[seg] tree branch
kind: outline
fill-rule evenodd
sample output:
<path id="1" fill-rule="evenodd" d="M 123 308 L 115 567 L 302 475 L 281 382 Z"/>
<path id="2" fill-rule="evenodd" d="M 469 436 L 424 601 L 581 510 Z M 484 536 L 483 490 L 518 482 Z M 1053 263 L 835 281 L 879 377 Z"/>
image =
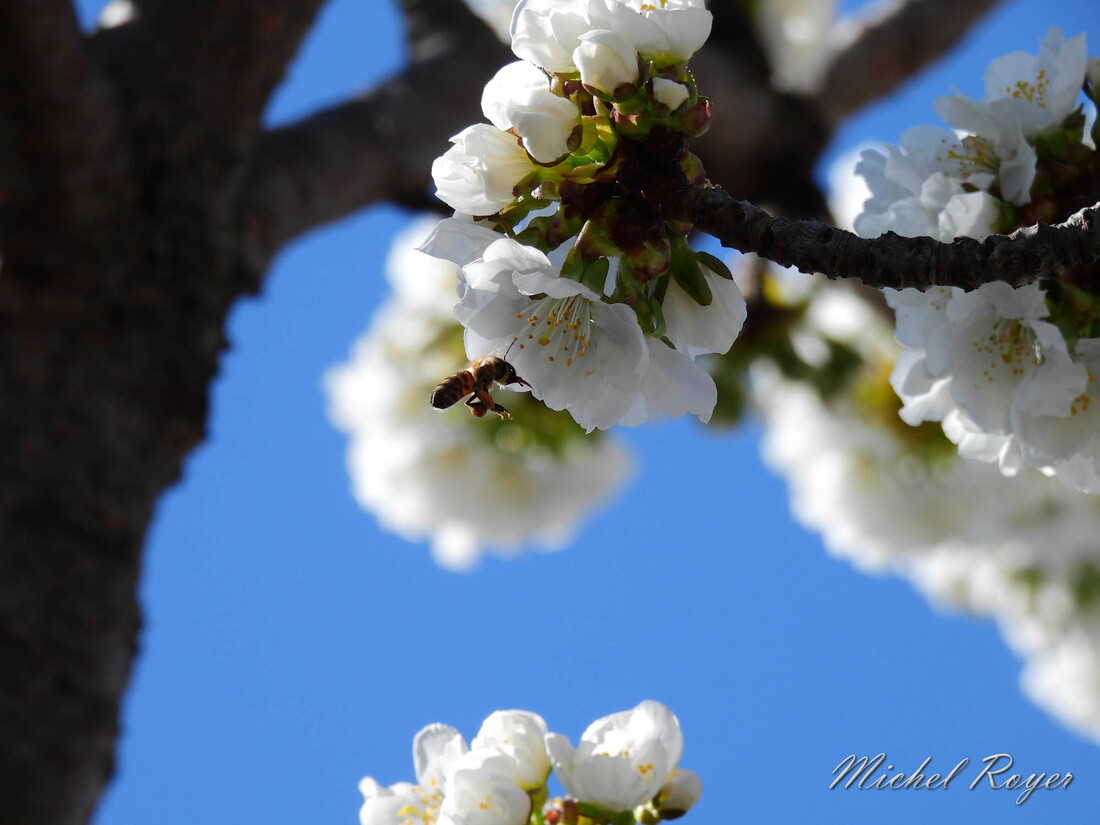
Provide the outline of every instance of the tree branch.
<path id="1" fill-rule="evenodd" d="M 843 230 L 811 221 L 795 221 L 771 216 L 751 203 L 734 198 L 722 189 L 658 183 L 645 193 L 652 202 L 681 204 L 678 215 L 695 223 L 696 228 L 719 239 L 724 246 L 760 255 L 784 266 L 793 266 L 805 273 L 819 272 L 831 278 L 854 278 L 871 287 L 926 288 L 939 285 L 956 286 L 971 290 L 994 279 L 1017 286 L 1043 279 L 1055 279 L 1068 267 L 1100 260 L 1100 203 L 1082 210 L 1057 225 L 1036 224 L 1005 235 L 992 235 L 980 241 L 964 237 L 942 244 L 928 237 L 908 238 L 889 232 L 877 238 L 865 239 Z"/>
<path id="2" fill-rule="evenodd" d="M 432 160 L 444 151 L 447 137 L 467 126 L 478 109 L 482 87 L 497 69 L 512 58 L 508 48 L 501 44 L 484 23 L 459 3 L 449 6 L 444 29 L 436 28 L 434 37 L 414 34 L 415 50 L 429 55 L 360 99 L 321 112 L 293 125 L 265 133 L 255 143 L 245 174 L 239 214 L 244 226 L 243 262 L 252 272 L 261 272 L 277 250 L 297 235 L 376 201 L 386 199 L 431 208 L 426 192 Z M 423 12 L 430 3 L 411 3 Z"/>
<path id="3" fill-rule="evenodd" d="M 850 42 L 841 49 L 827 69 L 817 100 L 826 119 L 835 124 L 851 113 L 893 91 L 902 83 L 951 49 L 982 16 L 997 4 L 998 0 L 890 0 L 879 8 L 852 33 Z"/>
<path id="4" fill-rule="evenodd" d="M 263 110 L 325 0 L 270 0 L 260 3 L 249 0 L 135 0 L 134 21 L 117 28 L 98 31 L 92 39 L 98 55 L 139 110 L 138 128 L 158 136 L 166 155 L 175 158 L 184 153 L 204 149 L 213 141 L 229 147 L 243 147 L 259 126 Z M 162 118 L 171 112 L 175 119 L 160 121 L 154 114 Z"/>
<path id="5" fill-rule="evenodd" d="M 0 5 L 0 237 L 7 251 L 30 245 L 45 232 L 56 245 L 58 225 L 90 228 L 101 219 L 104 202 L 119 198 L 127 182 L 128 160 L 124 149 L 119 114 L 111 87 L 96 65 L 86 59 L 70 0 L 8 0 Z"/>

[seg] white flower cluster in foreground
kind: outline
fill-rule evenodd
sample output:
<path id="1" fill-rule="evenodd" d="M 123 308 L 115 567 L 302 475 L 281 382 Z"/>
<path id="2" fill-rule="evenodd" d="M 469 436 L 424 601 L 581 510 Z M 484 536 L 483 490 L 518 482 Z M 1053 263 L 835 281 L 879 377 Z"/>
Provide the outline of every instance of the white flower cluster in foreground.
<path id="1" fill-rule="evenodd" d="M 633 709 L 606 716 L 589 726 L 575 749 L 564 735 L 550 732 L 541 716 L 527 711 L 496 711 L 488 717 L 470 746 L 456 729 L 439 723 L 425 727 L 414 737 L 413 752 L 417 783 L 400 782 L 385 788 L 369 776 L 359 783 L 365 800 L 360 812 L 360 825 L 523 825 L 576 819 L 577 811 L 593 823 L 607 823 L 614 814 L 616 823 L 643 821 L 649 825 L 681 816 L 698 801 L 703 789 L 696 773 L 677 768 L 684 744 L 678 721 L 668 708 L 656 701 L 644 701 Z M 547 800 L 546 782 L 552 768 L 571 799 Z"/>
<path id="2" fill-rule="evenodd" d="M 1049 296 L 1037 283 L 1014 289 L 1004 283 L 987 283 L 971 293 L 955 288 L 887 291 L 887 300 L 897 313 L 897 340 L 905 346 L 891 380 L 903 403 L 901 417 L 910 424 L 937 420 L 964 457 L 997 463 L 1006 476 L 1030 465 L 1082 491 L 1100 494 L 1100 408 L 1093 404 L 1100 370 L 1100 339 L 1087 337 L 1093 313 L 1070 300 L 1053 311 Z M 939 98 L 934 107 L 947 123 L 967 136 L 930 126 L 911 129 L 885 155 L 865 150 L 857 167 L 873 194 L 854 223 L 857 233 L 871 237 L 889 230 L 909 236 L 929 235 L 944 242 L 961 236 L 980 237 L 1015 225 L 1017 206 L 1035 216 L 1059 208 L 1050 178 L 1033 198 L 1032 188 L 1042 161 L 1061 167 L 1089 151 L 1083 147 L 1079 100 L 1087 64 L 1085 35 L 1066 40 L 1055 26 L 1042 41 L 1038 56 L 1018 52 L 993 60 L 985 75 L 986 94 L 980 103 L 960 95 Z"/>
<path id="3" fill-rule="evenodd" d="M 428 394 L 440 379 L 464 366 L 459 330 L 452 318 L 454 267 L 425 256 L 414 249 L 435 222 L 426 218 L 395 239 L 386 269 L 394 293 L 356 345 L 348 363 L 330 370 L 325 380 L 332 421 L 350 436 L 347 461 L 356 498 L 384 527 L 411 541 L 430 536 L 435 561 L 450 569 L 469 569 L 485 549 L 511 555 L 530 545 L 559 547 L 571 538 L 581 520 L 625 484 L 633 464 L 627 451 L 610 438 L 588 439 L 567 419 L 559 423 L 568 426 L 555 446 L 532 444 L 520 422 L 504 424 L 481 421 L 456 410 L 442 416 L 428 405 Z"/>
<path id="4" fill-rule="evenodd" d="M 676 417 L 690 411 L 706 422 L 718 396 L 712 378 L 693 358 L 702 353 L 728 351 L 745 318 L 745 303 L 735 283 L 706 270 L 704 276 L 713 296 L 710 306 L 699 306 L 675 283 L 669 284 L 664 303 L 666 334 L 674 346 L 644 334 L 633 311 L 626 303 L 611 303 L 582 283 L 564 277 L 545 253 L 457 218 L 443 221 L 422 248 L 425 253 L 457 263 L 461 298 L 454 315 L 465 328 L 466 354 L 472 359 L 503 353 L 521 376 L 533 386 L 533 394 L 553 410 L 568 409 L 576 421 L 588 430 L 609 428 L 617 423 L 634 426 L 658 416 Z"/>
<path id="5" fill-rule="evenodd" d="M 910 428 L 897 420 L 885 378 L 897 350 L 882 319 L 851 294 L 832 287 L 817 292 L 802 335 L 843 340 L 860 349 L 866 365 L 849 390 L 824 402 L 817 392 L 765 370 L 756 372 L 756 396 L 766 418 L 765 458 L 789 480 L 793 512 L 800 522 L 821 532 L 827 549 L 869 572 L 891 572 L 907 577 L 934 602 L 996 618 L 1009 642 L 1026 661 L 1020 681 L 1026 693 L 1055 717 L 1100 742 L 1100 542 L 1100 500 L 1069 489 L 1028 468 L 1007 479 L 992 465 L 960 458 L 934 427 Z"/>
<path id="6" fill-rule="evenodd" d="M 468 358 L 505 357 L 538 398 L 553 410 L 566 410 L 588 431 L 690 413 L 707 422 L 716 402 L 716 385 L 695 357 L 729 350 L 745 319 L 745 301 L 720 262 L 690 250 L 683 238 L 689 228 L 657 220 L 640 236 L 636 216 L 651 210 L 630 187 L 615 190 L 617 170 L 638 170 L 645 155 L 641 148 L 652 131 L 692 137 L 705 129 L 710 107 L 697 93 L 685 63 L 708 37 L 712 19 L 701 0 L 663 0 L 659 5 L 630 0 L 521 0 L 511 21 L 511 46 L 520 60 L 503 67 L 484 89 L 481 106 L 489 123 L 474 124 L 452 138 L 453 146 L 432 165 L 438 196 L 457 211 L 422 248 L 429 254 L 458 264 L 461 300 L 455 315 L 464 327 Z M 672 155 L 695 175 L 697 159 Z"/>

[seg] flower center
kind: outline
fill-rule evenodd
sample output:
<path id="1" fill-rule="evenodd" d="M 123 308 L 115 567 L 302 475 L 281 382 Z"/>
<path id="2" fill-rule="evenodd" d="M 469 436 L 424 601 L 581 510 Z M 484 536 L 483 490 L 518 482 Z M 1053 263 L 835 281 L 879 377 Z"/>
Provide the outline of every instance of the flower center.
<path id="1" fill-rule="evenodd" d="M 973 347 L 988 365 L 982 374 L 991 383 L 994 379 L 994 374 L 999 367 L 1003 366 L 1009 369 L 1009 375 L 1016 377 L 1022 376 L 1028 367 L 1043 363 L 1043 356 L 1037 344 L 1034 331 L 1016 319 L 1002 319 L 995 324 L 989 334 L 973 341 Z"/>
<path id="2" fill-rule="evenodd" d="M 991 171 L 996 171 L 999 165 L 998 159 L 989 143 L 978 136 L 968 136 L 961 139 L 958 148 L 953 147 L 947 151 L 947 158 L 956 163 L 957 171 L 965 181 L 975 169 Z"/>
<path id="3" fill-rule="evenodd" d="M 1036 103 L 1041 108 L 1045 108 L 1046 104 L 1045 97 L 1049 82 L 1045 69 L 1040 69 L 1034 84 L 1021 80 L 1010 86 L 1005 86 L 1005 92 L 1014 99 L 1023 99 Z"/>
<path id="4" fill-rule="evenodd" d="M 424 786 L 418 785 L 413 788 L 411 793 L 419 794 L 419 806 L 413 803 L 408 803 L 398 810 L 398 815 L 401 819 L 400 825 L 434 825 L 439 815 L 442 795 L 435 786 L 435 779 L 429 781 L 429 786 L 426 790 Z"/>
<path id="5" fill-rule="evenodd" d="M 575 358 L 583 358 L 590 343 L 591 313 L 590 301 L 580 296 L 574 295 L 564 299 L 545 298 L 535 302 L 527 314 L 516 312 L 516 318 L 525 321 L 527 329 L 525 333 L 513 336 L 513 342 L 519 341 L 519 350 L 531 345 L 542 347 L 548 360 L 555 363 L 563 361 L 566 366 L 571 366 Z"/>

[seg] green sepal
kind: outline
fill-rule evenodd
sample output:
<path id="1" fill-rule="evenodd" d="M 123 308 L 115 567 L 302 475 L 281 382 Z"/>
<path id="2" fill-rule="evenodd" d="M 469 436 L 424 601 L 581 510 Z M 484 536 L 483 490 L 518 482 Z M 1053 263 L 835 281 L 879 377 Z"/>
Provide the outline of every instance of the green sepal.
<path id="1" fill-rule="evenodd" d="M 581 124 L 582 128 L 578 145 L 573 151 L 573 154 L 579 156 L 586 156 L 596 148 L 600 138 L 600 130 L 598 127 L 598 118 L 592 117 L 581 117 Z"/>
<path id="2" fill-rule="evenodd" d="M 640 281 L 645 282 L 655 279 L 668 271 L 671 261 L 671 252 L 667 239 L 662 239 L 657 245 L 647 240 L 642 246 L 631 251 L 629 255 L 636 278 Z"/>
<path id="3" fill-rule="evenodd" d="M 660 303 L 653 298 L 641 297 L 635 303 L 633 307 L 638 318 L 640 327 L 646 335 L 658 338 L 662 338 L 666 335 L 667 329 L 666 321 Z"/>
<path id="4" fill-rule="evenodd" d="M 576 806 L 576 810 L 579 815 L 600 822 L 611 822 L 611 815 L 601 806 L 596 803 L 584 802 L 577 801 Z"/>
<path id="5" fill-rule="evenodd" d="M 705 267 L 718 277 L 728 280 L 733 280 L 733 274 L 721 259 L 704 251 L 696 251 L 696 256 L 701 265 Z"/>
<path id="6" fill-rule="evenodd" d="M 585 286 L 592 290 L 599 296 L 603 295 L 605 285 L 610 266 L 608 258 L 600 257 L 586 263 L 584 269 L 583 273 L 579 280 Z"/>
<path id="7" fill-rule="evenodd" d="M 500 211 L 499 216 L 507 225 L 512 230 L 534 211 L 547 207 L 551 201 L 528 196 L 524 196 L 515 200 Z"/>
<path id="8" fill-rule="evenodd" d="M 585 263 L 576 245 L 574 245 L 567 254 L 562 264 L 560 272 L 561 277 L 580 282 L 584 274 L 585 268 Z"/>
<path id="9" fill-rule="evenodd" d="M 606 228 L 595 220 L 587 220 L 580 229 L 575 246 L 588 261 L 599 257 L 617 257 L 623 254 L 623 250 L 614 242 Z M 615 204 L 607 202 L 600 207 L 603 214 L 613 213 Z"/>
<path id="10" fill-rule="evenodd" d="M 690 247 L 682 237 L 676 235 L 671 242 L 672 252 L 669 270 L 678 285 L 700 306 L 709 306 L 713 299 L 712 291 L 707 283 L 695 252 Z"/>
<path id="11" fill-rule="evenodd" d="M 540 216 L 532 218 L 524 230 L 516 235 L 516 240 L 525 245 L 536 247 L 544 251 L 555 249 L 567 240 L 577 235 L 581 228 L 582 220 L 579 215 L 567 217 L 564 210 L 559 208 L 554 214 Z"/>
<path id="12" fill-rule="evenodd" d="M 1074 601 L 1079 609 L 1083 611 L 1093 610 L 1100 606 L 1100 569 L 1090 562 L 1086 561 L 1081 563 L 1076 570 L 1071 586 Z"/>
<path id="13" fill-rule="evenodd" d="M 1062 161 L 1068 160 L 1070 140 L 1065 128 L 1059 126 L 1047 130 L 1035 137 L 1035 148 L 1037 157 L 1039 161 L 1052 158 Z"/>
<path id="14" fill-rule="evenodd" d="M 686 152 L 680 163 L 680 167 L 689 183 L 698 186 L 703 184 L 706 180 L 706 172 L 700 159 L 694 154 L 690 152 Z"/>

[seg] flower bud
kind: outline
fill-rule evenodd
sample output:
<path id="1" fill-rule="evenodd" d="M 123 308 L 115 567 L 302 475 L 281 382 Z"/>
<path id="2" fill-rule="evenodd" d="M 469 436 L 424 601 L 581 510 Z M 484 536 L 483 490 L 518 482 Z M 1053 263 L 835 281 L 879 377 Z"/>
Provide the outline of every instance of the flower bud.
<path id="1" fill-rule="evenodd" d="M 661 77 L 654 77 L 652 81 L 653 96 L 656 101 L 664 105 L 671 111 L 678 109 L 690 96 L 690 90 L 684 84 Z"/>
<path id="2" fill-rule="evenodd" d="M 698 802 L 702 793 L 702 784 L 697 774 L 693 771 L 677 769 L 670 773 L 654 801 L 656 809 L 662 819 L 675 819 L 680 817 Z"/>
<path id="3" fill-rule="evenodd" d="M 611 31 L 590 31 L 581 36 L 579 45 L 573 52 L 572 57 L 580 73 L 582 83 L 592 91 L 612 96 L 620 96 L 630 91 L 625 89 L 617 95 L 617 91 L 626 86 L 633 86 L 639 76 L 638 57 L 633 45 L 620 35 Z"/>

